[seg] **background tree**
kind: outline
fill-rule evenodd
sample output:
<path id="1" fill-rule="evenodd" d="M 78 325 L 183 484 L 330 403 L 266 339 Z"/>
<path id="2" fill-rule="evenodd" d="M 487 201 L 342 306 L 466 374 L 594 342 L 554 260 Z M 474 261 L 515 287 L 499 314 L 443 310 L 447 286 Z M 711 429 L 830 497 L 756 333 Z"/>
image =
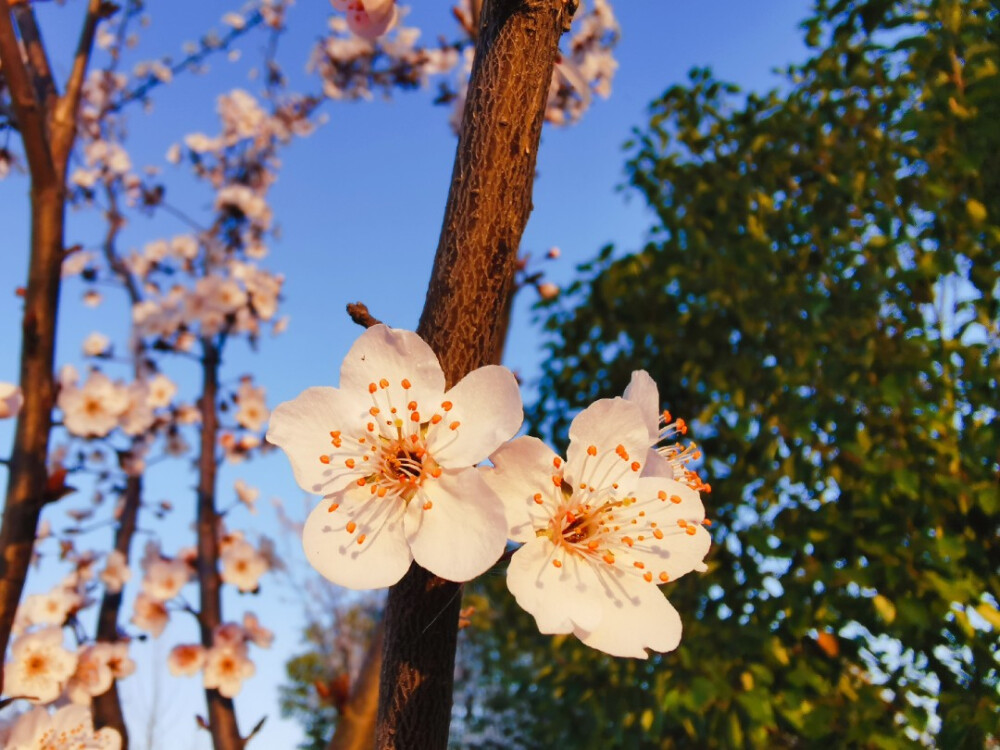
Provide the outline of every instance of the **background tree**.
<path id="1" fill-rule="evenodd" d="M 815 56 L 787 72 L 783 89 L 747 97 L 703 71 L 694 71 L 690 85 L 673 87 L 652 105 L 650 122 L 629 145 L 628 180 L 656 213 L 649 242 L 640 252 L 617 257 L 606 247 L 546 315 L 549 349 L 533 419 L 541 433 L 562 435 L 576 405 L 621 392 L 634 368 L 645 367 L 660 384 L 665 405 L 688 420 L 708 459 L 716 543 L 706 587 L 684 579 L 666 590 L 686 619 L 680 651 L 644 662 L 599 658 L 569 639 L 538 639 L 527 649 L 532 627 L 497 584 L 487 587 L 489 627 L 479 634 L 471 657 L 486 665 L 466 719 L 474 726 L 496 725 L 498 712 L 519 717 L 517 744 L 527 747 L 781 747 L 837 743 L 871 748 L 930 741 L 944 747 L 983 747 L 997 727 L 998 532 L 998 275 L 1000 271 L 999 132 L 995 126 L 1000 100 L 1000 16 L 987 1 L 820 2 L 804 26 Z"/>

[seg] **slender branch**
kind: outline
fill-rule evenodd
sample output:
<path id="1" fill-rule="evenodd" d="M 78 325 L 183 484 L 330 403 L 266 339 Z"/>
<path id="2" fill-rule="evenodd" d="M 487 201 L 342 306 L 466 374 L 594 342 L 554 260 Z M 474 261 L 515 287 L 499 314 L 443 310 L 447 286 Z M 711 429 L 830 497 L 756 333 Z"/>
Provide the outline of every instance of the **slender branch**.
<path id="1" fill-rule="evenodd" d="M 501 323 L 508 310 L 519 244 L 531 209 L 532 186 L 547 94 L 562 32 L 568 26 L 572 7 L 562 0 L 488 0 L 484 3 L 477 47 L 442 230 L 418 331 L 438 355 L 448 382 L 453 384 L 470 371 L 493 361 L 500 349 Z M 375 746 L 381 750 L 438 750 L 446 747 L 451 714 L 454 664 L 461 586 L 436 577 L 414 563 L 401 581 L 390 589 L 386 615 L 386 636 Z"/>
<path id="2" fill-rule="evenodd" d="M 21 53 L 21 49 L 11 19 L 11 8 L 9 0 L 0 0 L 0 60 L 23 142 L 33 186 L 40 188 L 54 185 L 57 181 L 57 175 L 47 138 L 45 114 L 37 98 Z"/>
<path id="3" fill-rule="evenodd" d="M 80 34 L 72 68 L 66 84 L 65 92 L 58 100 L 52 113 L 52 154 L 60 174 L 64 173 L 68 159 L 76 138 L 76 121 L 84 83 L 93 47 L 98 21 L 115 11 L 116 7 L 112 3 L 101 0 L 89 0 Z"/>
<path id="4" fill-rule="evenodd" d="M 219 428 L 217 407 L 219 386 L 220 347 L 208 337 L 202 339 L 203 361 L 203 380 L 200 408 L 202 421 L 200 454 L 198 463 L 199 477 L 197 507 L 197 539 L 198 553 L 197 564 L 200 602 L 199 620 L 202 645 L 206 648 L 212 648 L 213 629 L 222 623 L 221 578 L 218 570 L 219 550 L 219 518 L 215 505 L 216 479 L 218 465 L 215 454 Z M 217 689 L 206 689 L 209 728 L 215 750 L 242 750 L 244 742 L 239 733 L 232 700 L 221 695 Z"/>

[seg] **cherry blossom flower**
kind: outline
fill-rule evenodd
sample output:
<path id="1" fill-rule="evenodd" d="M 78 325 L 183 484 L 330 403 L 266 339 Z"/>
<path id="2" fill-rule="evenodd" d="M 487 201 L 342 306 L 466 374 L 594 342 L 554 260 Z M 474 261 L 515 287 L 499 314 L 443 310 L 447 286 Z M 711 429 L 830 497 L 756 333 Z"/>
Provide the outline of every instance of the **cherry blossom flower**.
<path id="1" fill-rule="evenodd" d="M 36 703 L 49 703 L 57 698 L 76 668 L 77 656 L 63 648 L 63 637 L 61 627 L 51 626 L 19 637 L 11 646 L 11 659 L 4 667 L 4 690 L 9 696 L 26 698 Z"/>
<path id="2" fill-rule="evenodd" d="M 100 579 L 105 585 L 109 593 L 119 593 L 122 589 L 125 583 L 130 579 L 132 574 L 124 554 L 117 550 L 113 550 L 108 555 L 105 568 L 100 575 Z"/>
<path id="3" fill-rule="evenodd" d="M 698 493 L 688 485 L 662 476 L 640 477 L 651 441 L 640 407 L 621 398 L 599 400 L 578 415 L 571 424 L 568 458 L 565 462 L 539 440 L 524 436 L 504 445 L 490 457 L 495 466 L 486 479 L 504 501 L 511 539 L 524 544 L 512 557 L 506 580 L 519 605 L 533 615 L 542 633 L 573 633 L 589 646 L 616 656 L 647 657 L 646 647 L 661 652 L 673 650 L 679 643 L 682 621 L 657 587 L 694 570 L 701 570 L 711 540 L 702 525 L 704 510 Z"/>
<path id="4" fill-rule="evenodd" d="M 113 430 L 118 424 L 119 419 L 129 406 L 129 396 L 124 388 L 99 371 L 92 371 L 83 386 L 78 387 L 73 383 L 64 381 L 60 390 L 57 403 L 63 414 L 64 425 L 72 434 L 84 437 L 103 437 Z"/>
<path id="5" fill-rule="evenodd" d="M 270 648 L 274 638 L 274 635 L 272 631 L 260 625 L 258 618 L 253 613 L 247 612 L 243 618 L 243 627 L 246 638 L 260 648 Z"/>
<path id="6" fill-rule="evenodd" d="M 201 645 L 191 644 L 183 644 L 174 647 L 168 656 L 167 662 L 170 673 L 175 676 L 192 676 L 202 669 L 205 663 L 206 650 Z"/>
<path id="7" fill-rule="evenodd" d="M 248 659 L 246 646 L 242 645 L 232 645 L 222 644 L 214 646 L 206 651 L 203 678 L 204 687 L 208 689 L 216 688 L 223 697 L 234 698 L 241 688 L 242 682 L 255 674 L 255 665 Z"/>
<path id="8" fill-rule="evenodd" d="M 147 403 L 152 408 L 168 407 L 177 391 L 177 386 L 169 378 L 162 374 L 158 374 L 147 382 Z"/>
<path id="9" fill-rule="evenodd" d="M 58 585 L 47 593 L 26 596 L 18 609 L 17 615 L 20 630 L 34 625 L 53 625 L 60 626 L 64 624 L 70 614 L 79 610 L 84 605 L 83 597 L 72 587 Z"/>
<path id="10" fill-rule="evenodd" d="M 355 589 L 381 588 L 401 579 L 413 559 L 438 576 L 460 582 L 481 574 L 501 556 L 506 540 L 502 506 L 474 467 L 517 431 L 522 420 L 521 400 L 513 373 L 500 366 L 486 366 L 470 373 L 446 393 L 444 374 L 431 348 L 414 333 L 377 325 L 364 332 L 350 349 L 341 368 L 340 387 L 313 387 L 275 409 L 266 439 L 285 450 L 301 488 L 327 497 L 305 521 L 302 543 L 310 563 L 330 581 Z"/>
<path id="11" fill-rule="evenodd" d="M 394 0 L 331 0 L 334 7 L 338 10 L 345 12 L 348 26 L 354 33 L 363 38 L 373 40 L 383 34 L 390 29 L 396 20 L 397 10 Z"/>
<path id="12" fill-rule="evenodd" d="M 259 489 L 251 486 L 241 479 L 237 479 L 234 484 L 234 488 L 237 498 L 252 514 L 256 514 L 256 502 L 260 494 Z"/>
<path id="13" fill-rule="evenodd" d="M 18 414 L 23 403 L 23 396 L 21 390 L 17 385 L 6 382 L 0 382 L 0 419 L 6 419 L 14 417 Z"/>
<path id="14" fill-rule="evenodd" d="M 96 357 L 103 355 L 108 352 L 111 343 L 109 338 L 105 335 L 99 332 L 92 332 L 84 341 L 82 348 L 85 356 Z"/>
<path id="15" fill-rule="evenodd" d="M 8 750 L 84 750 L 121 750 L 121 736 L 116 730 L 106 727 L 95 732 L 90 711 L 85 706 L 70 704 L 59 709 L 50 715 L 45 708 L 38 707 L 18 717 L 2 746 Z"/>
<path id="16" fill-rule="evenodd" d="M 68 697 L 72 702 L 85 706 L 89 706 L 92 698 L 105 692 L 111 687 L 114 677 L 108 662 L 111 654 L 108 644 L 99 643 L 83 647 L 79 650 L 76 669 L 66 688 Z"/>
<path id="17" fill-rule="evenodd" d="M 241 538 L 225 546 L 220 556 L 222 566 L 221 577 L 224 582 L 235 586 L 244 593 L 256 590 L 259 585 L 259 579 L 268 569 L 267 559 L 260 555 L 252 544 Z"/>
<path id="18" fill-rule="evenodd" d="M 156 638 L 161 635 L 169 620 L 169 614 L 164 603 L 160 600 L 141 591 L 137 596 L 134 605 L 134 612 L 131 621 L 137 628 L 149 632 Z"/>
<path id="19" fill-rule="evenodd" d="M 263 388 L 255 388 L 248 379 L 240 383 L 236 398 L 239 407 L 235 415 L 236 421 L 243 427 L 254 432 L 258 432 L 263 429 L 270 415 L 269 411 L 266 406 L 265 392 Z"/>
<path id="20" fill-rule="evenodd" d="M 142 590 L 148 595 L 162 601 L 167 601 L 177 596 L 190 577 L 192 571 L 184 560 L 160 558 L 148 562 L 145 566 L 145 573 L 142 583 Z"/>

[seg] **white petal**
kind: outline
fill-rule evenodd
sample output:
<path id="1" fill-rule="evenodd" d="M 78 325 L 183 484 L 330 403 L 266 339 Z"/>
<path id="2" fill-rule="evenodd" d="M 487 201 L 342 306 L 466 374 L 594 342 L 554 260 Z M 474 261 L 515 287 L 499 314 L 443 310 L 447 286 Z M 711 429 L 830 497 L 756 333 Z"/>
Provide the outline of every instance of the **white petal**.
<path id="1" fill-rule="evenodd" d="M 524 418 L 519 388 L 512 372 L 505 367 L 490 365 L 472 371 L 444 395 L 444 401 L 453 404 L 447 413 L 434 404 L 435 411 L 443 418 L 438 424 L 429 426 L 427 437 L 428 449 L 438 463 L 447 468 L 463 468 L 479 463 L 516 433 Z M 451 429 L 457 422 L 459 427 Z"/>
<path id="2" fill-rule="evenodd" d="M 433 351 L 417 334 L 409 331 L 392 329 L 380 324 L 367 329 L 355 342 L 345 357 L 340 374 L 340 389 L 351 394 L 368 394 L 371 383 L 379 384 L 383 379 L 389 383 L 386 389 L 379 388 L 379 406 L 385 396 L 402 413 L 409 402 L 416 401 L 422 409 L 434 408 L 441 402 L 445 387 L 445 376 Z M 411 385 L 407 390 L 402 384 L 404 379 Z"/>
<path id="3" fill-rule="evenodd" d="M 395 4 L 390 7 L 390 12 L 379 17 L 372 16 L 366 11 L 348 11 L 346 15 L 347 23 L 352 32 L 365 39 L 374 40 L 390 29 L 397 19 L 397 12 Z"/>
<path id="4" fill-rule="evenodd" d="M 394 15 L 396 5 L 394 0 L 364 0 L 363 4 L 366 13 L 371 17 L 373 21 L 381 23 L 388 17 L 390 18 Z"/>
<path id="5" fill-rule="evenodd" d="M 648 450 L 646 456 L 646 463 L 642 470 L 641 477 L 661 477 L 670 479 L 674 479 L 674 473 L 669 461 L 664 457 L 653 447 Z"/>
<path id="6" fill-rule="evenodd" d="M 306 390 L 293 400 L 278 405 L 272 413 L 266 438 L 269 442 L 282 448 L 291 462 L 296 481 L 306 491 L 315 494 L 325 494 L 342 489 L 360 475 L 345 468 L 341 460 L 347 457 L 364 453 L 359 446 L 354 452 L 349 447 L 352 441 L 344 440 L 344 450 L 337 450 L 340 461 L 324 464 L 319 461 L 321 455 L 327 455 L 335 450 L 331 443 L 330 431 L 357 432 L 362 433 L 367 415 L 367 406 L 343 391 L 330 387 L 314 387 Z"/>
<path id="7" fill-rule="evenodd" d="M 619 573 L 609 580 L 600 621 L 597 627 L 592 629 L 580 628 L 573 632 L 587 645 L 614 656 L 642 658 L 648 658 L 646 648 L 661 652 L 671 651 L 679 645 L 682 627 L 679 615 L 656 586 Z"/>
<path id="8" fill-rule="evenodd" d="M 655 522 L 664 535 L 660 541 L 647 537 L 644 543 L 637 543 L 624 554 L 623 562 L 629 564 L 636 560 L 643 562 L 656 581 L 660 581 L 659 573 L 666 572 L 671 582 L 690 572 L 704 570 L 704 559 L 711 545 L 711 536 L 701 523 L 705 517 L 703 504 L 698 493 L 683 483 L 659 478 L 642 478 L 635 492 L 638 502 L 628 509 L 635 513 L 645 511 L 644 522 Z M 666 501 L 658 500 L 660 490 L 668 497 Z M 669 498 L 680 498 L 680 503 L 672 502 Z M 694 534 L 688 533 L 688 528 L 694 528 Z"/>
<path id="9" fill-rule="evenodd" d="M 607 483 L 618 482 L 622 492 L 628 492 L 641 474 L 631 468 L 633 464 L 638 464 L 640 470 L 646 459 L 651 440 L 638 406 L 621 398 L 597 400 L 575 417 L 569 429 L 570 442 L 565 472 L 568 480 L 575 486 L 582 480 L 596 485 L 605 477 L 610 477 Z M 596 461 L 586 453 L 591 446 L 597 449 Z M 617 446 L 624 448 L 623 457 L 619 457 L 616 453 Z"/>
<path id="10" fill-rule="evenodd" d="M 309 562 L 319 573 L 332 582 L 353 589 L 376 589 L 394 584 L 405 574 L 413 558 L 405 538 L 403 521 L 404 505 L 400 499 L 374 499 L 367 489 L 354 487 L 344 492 L 324 498 L 310 514 L 303 528 L 303 548 Z M 352 531 L 346 530 L 350 523 L 356 524 Z M 328 510 L 335 502 L 339 507 L 332 511 Z M 357 543 L 363 533 L 365 541 Z"/>
<path id="11" fill-rule="evenodd" d="M 405 520 L 406 533 L 414 559 L 422 566 L 434 574 L 451 581 L 468 581 L 483 573 L 501 557 L 506 543 L 506 525 L 500 501 L 474 468 L 455 471 L 445 471 L 438 479 L 426 482 L 421 492 L 408 503 Z"/>
<path id="12" fill-rule="evenodd" d="M 507 584 L 519 605 L 534 617 L 540 631 L 545 634 L 568 633 L 576 629 L 592 630 L 597 627 L 601 617 L 602 588 L 593 566 L 577 555 L 561 554 L 549 538 L 539 537 L 528 542 L 514 554 L 508 567 Z M 554 555 L 563 564 L 557 568 L 553 563 Z"/>
<path id="13" fill-rule="evenodd" d="M 562 494 L 552 481 L 553 475 L 557 473 L 554 462 L 560 460 L 554 452 L 539 439 L 532 437 L 519 437 L 501 446 L 490 458 L 496 468 L 483 470 L 484 479 L 502 501 L 508 529 L 508 538 L 518 542 L 528 542 L 535 537 L 535 530 L 546 526 Z M 541 494 L 542 503 L 536 503 L 534 496 Z"/>
<path id="14" fill-rule="evenodd" d="M 622 395 L 625 399 L 636 404 L 640 409 L 651 439 L 655 441 L 659 435 L 660 404 L 658 388 L 655 382 L 645 370 L 633 371 L 630 382 Z"/>

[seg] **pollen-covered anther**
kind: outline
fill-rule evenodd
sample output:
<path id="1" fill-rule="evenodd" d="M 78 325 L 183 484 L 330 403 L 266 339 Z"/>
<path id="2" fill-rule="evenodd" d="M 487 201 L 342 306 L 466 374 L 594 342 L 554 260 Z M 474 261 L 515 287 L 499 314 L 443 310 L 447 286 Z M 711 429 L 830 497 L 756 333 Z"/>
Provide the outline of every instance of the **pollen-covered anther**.
<path id="1" fill-rule="evenodd" d="M 599 541 L 595 540 L 590 540 L 587 545 L 588 549 L 591 551 L 596 551 L 600 545 Z"/>
<path id="2" fill-rule="evenodd" d="M 369 384 L 368 389 L 370 394 L 375 394 L 378 389 L 378 387 L 376 383 L 373 382 Z"/>
<path id="3" fill-rule="evenodd" d="M 333 512 L 337 510 L 340 506 L 339 503 L 333 502 L 328 508 L 328 512 Z"/>
<path id="4" fill-rule="evenodd" d="M 562 460 L 559 456 L 553 458 L 553 465 L 556 469 L 560 468 L 562 464 Z"/>
<path id="5" fill-rule="evenodd" d="M 653 578 L 653 576 L 651 572 L 648 571 L 643 574 L 643 579 L 647 582 L 652 582 Z"/>
<path id="6" fill-rule="evenodd" d="M 406 378 L 403 378 L 401 382 L 401 386 L 406 390 L 410 389 L 412 386 L 411 382 Z"/>
<path id="7" fill-rule="evenodd" d="M 434 414 L 431 419 L 431 423 L 435 425 L 440 423 L 442 421 L 443 417 L 439 414 Z"/>
<path id="8" fill-rule="evenodd" d="M 344 461 L 346 468 L 353 469 L 355 466 L 355 460 L 353 458 L 349 458 Z"/>
<path id="9" fill-rule="evenodd" d="M 672 495 L 670 498 L 671 503 L 675 504 L 679 504 L 682 502 L 682 498 L 680 496 L 676 495 Z"/>
<path id="10" fill-rule="evenodd" d="M 654 537 L 658 540 L 662 540 L 664 537 L 664 533 L 659 529 L 653 529 L 652 532 Z"/>
<path id="11" fill-rule="evenodd" d="M 324 464 L 329 464 L 331 459 L 330 459 L 329 455 L 322 455 L 319 457 L 319 461 Z"/>
<path id="12" fill-rule="evenodd" d="M 380 409 L 374 406 L 369 409 L 370 416 L 376 416 L 380 413 Z"/>
<path id="13" fill-rule="evenodd" d="M 453 403 L 450 401 L 445 401 L 441 403 L 441 408 L 446 412 L 450 411 L 453 407 Z"/>
<path id="14" fill-rule="evenodd" d="M 697 532 L 697 526 L 693 525 L 689 525 L 685 528 L 685 532 L 689 535 L 694 536 Z"/>
<path id="15" fill-rule="evenodd" d="M 557 487 L 560 487 L 562 483 L 562 479 L 561 475 L 554 475 L 552 476 L 552 480 L 553 484 Z"/>
<path id="16" fill-rule="evenodd" d="M 619 444 L 615 450 L 616 453 L 622 460 L 627 461 L 629 460 L 629 455 L 627 451 L 623 445 Z"/>
<path id="17" fill-rule="evenodd" d="M 384 378 L 382 378 L 379 382 L 379 386 L 383 389 L 388 388 L 389 384 L 390 384 L 388 380 Z"/>
<path id="18" fill-rule="evenodd" d="M 631 463 L 630 467 L 633 472 L 637 472 L 641 469 L 641 464 L 637 461 Z"/>
<path id="19" fill-rule="evenodd" d="M 534 502 L 539 505 L 543 504 L 543 497 L 541 493 L 536 493 L 533 497 Z"/>
<path id="20" fill-rule="evenodd" d="M 366 478 L 362 477 L 357 480 L 357 485 L 363 487 L 365 486 L 367 482 Z"/>
<path id="21" fill-rule="evenodd" d="M 609 551 L 604 554 L 602 558 L 607 564 L 614 564 L 615 560 L 614 554 Z"/>
<path id="22" fill-rule="evenodd" d="M 362 533 L 363 534 L 360 534 L 357 540 L 357 542 L 359 545 L 363 544 L 366 539 L 366 535 Z"/>
<path id="23" fill-rule="evenodd" d="M 625 536 L 626 537 L 622 537 L 622 542 L 625 543 L 628 547 L 632 547 L 634 545 L 634 541 L 631 537 Z"/>
<path id="24" fill-rule="evenodd" d="M 422 505 L 424 511 L 430 510 L 433 506 L 433 505 L 432 501 L 428 500 Z"/>
<path id="25" fill-rule="evenodd" d="M 644 569 L 645 567 L 644 563 L 641 561 L 634 561 L 633 564 L 637 569 Z"/>
<path id="26" fill-rule="evenodd" d="M 664 583 L 669 582 L 670 578 L 668 574 L 665 572 L 661 572 L 659 575 L 659 580 Z"/>
<path id="27" fill-rule="evenodd" d="M 553 566 L 557 568 L 561 568 L 562 567 L 562 563 L 561 561 L 557 559 L 553 559 L 552 562 Z"/>
<path id="28" fill-rule="evenodd" d="M 440 467 L 433 467 L 429 472 L 432 477 L 438 478 L 442 475 L 443 471 Z"/>
<path id="29" fill-rule="evenodd" d="M 356 523 L 353 521 L 349 521 L 346 526 L 346 531 L 351 534 L 353 534 L 357 527 Z"/>
<path id="30" fill-rule="evenodd" d="M 597 450 L 596 446 L 592 445 L 588 446 L 587 451 L 588 455 L 592 456 L 596 456 L 597 454 Z"/>
<path id="31" fill-rule="evenodd" d="M 415 411 L 413 411 L 411 415 L 411 421 L 415 422 L 416 423 L 420 423 L 420 417 L 419 412 Z"/>
<path id="32" fill-rule="evenodd" d="M 374 432 L 375 430 L 375 424 L 371 422 L 368 422 L 366 426 L 368 431 L 370 432 Z"/>

